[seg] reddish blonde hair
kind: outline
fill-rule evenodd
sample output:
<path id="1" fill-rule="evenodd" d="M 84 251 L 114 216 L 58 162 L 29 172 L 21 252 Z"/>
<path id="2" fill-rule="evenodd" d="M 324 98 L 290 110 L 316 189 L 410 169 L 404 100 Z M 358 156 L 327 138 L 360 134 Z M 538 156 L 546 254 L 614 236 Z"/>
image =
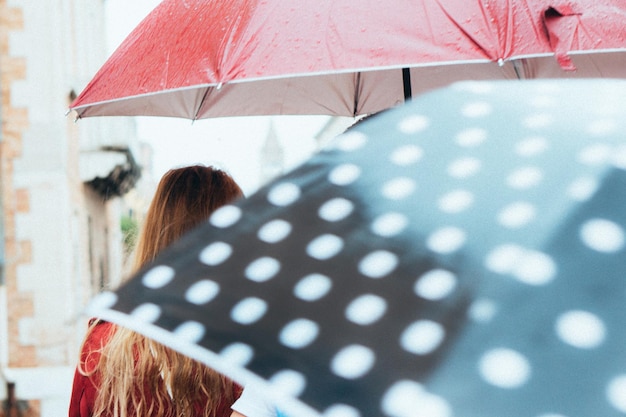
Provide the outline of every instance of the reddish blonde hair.
<path id="1" fill-rule="evenodd" d="M 136 250 L 134 267 L 138 269 L 150 262 L 166 247 L 178 239 L 184 234 L 207 219 L 216 209 L 233 201 L 243 196 L 241 189 L 237 184 L 228 174 L 221 170 L 209 167 L 196 165 L 187 167 L 169 170 L 162 178 L 156 190 L 155 195 L 147 212 Z"/>
<path id="2" fill-rule="evenodd" d="M 234 402 L 235 385 L 232 381 L 208 367 L 126 328 L 116 327 L 115 331 L 100 352 L 100 357 L 94 370 L 85 369 L 85 363 L 79 364 L 79 370 L 85 375 L 97 374 L 95 379 L 99 385 L 94 407 L 93 417 L 163 416 L 168 417 L 197 416 L 214 417 L 219 403 L 224 400 Z M 234 201 L 243 196 L 241 189 L 227 173 L 218 169 L 197 165 L 170 170 L 162 177 L 146 215 L 136 250 L 134 266 L 135 271 L 152 261 L 165 248 L 207 219 L 218 208 Z"/>

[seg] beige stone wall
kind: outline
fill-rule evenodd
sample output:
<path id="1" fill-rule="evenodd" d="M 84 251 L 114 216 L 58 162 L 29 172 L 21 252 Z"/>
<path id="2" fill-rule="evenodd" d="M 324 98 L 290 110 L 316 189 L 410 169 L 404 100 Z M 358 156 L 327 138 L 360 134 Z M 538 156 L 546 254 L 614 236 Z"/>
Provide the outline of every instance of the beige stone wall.
<path id="1" fill-rule="evenodd" d="M 18 398 L 29 401 L 31 416 L 51 417 L 66 414 L 72 377 L 87 319 L 81 315 L 82 308 L 101 286 L 120 280 L 122 260 L 122 245 L 119 225 L 121 208 L 119 199 L 106 200 L 86 186 L 81 155 L 94 152 L 114 139 L 116 146 L 134 140 L 134 126 L 127 121 L 103 120 L 74 122 L 72 117 L 63 117 L 73 92 L 79 92 L 105 59 L 103 0 L 0 0 L 0 199 L 4 260 L 3 281 L 0 285 L 0 401 L 5 398 L 5 378 L 14 381 Z"/>
<path id="2" fill-rule="evenodd" d="M 6 287 L 6 299 L 5 314 L 22 317 L 32 316 L 34 310 L 32 295 L 19 290 L 15 279 L 17 267 L 20 263 L 29 262 L 32 255 L 32 248 L 29 242 L 21 242 L 16 239 L 15 216 L 17 212 L 27 212 L 29 208 L 29 194 L 27 189 L 13 189 L 13 159 L 20 156 L 22 134 L 28 127 L 28 111 L 24 108 L 17 108 L 12 105 L 12 94 L 11 87 L 15 81 L 24 79 L 26 75 L 25 60 L 21 57 L 14 57 L 9 53 L 9 32 L 23 29 L 23 14 L 20 8 L 9 6 L 5 0 L 0 0 L 0 71 L 1 103 L 0 116 L 2 120 L 2 139 L 0 143 L 0 181 L 4 223 L 4 279 Z M 4 343 L 6 366 L 24 365 L 31 366 L 36 364 L 34 346 L 18 346 L 19 332 L 18 320 L 8 320 L 8 340 Z"/>

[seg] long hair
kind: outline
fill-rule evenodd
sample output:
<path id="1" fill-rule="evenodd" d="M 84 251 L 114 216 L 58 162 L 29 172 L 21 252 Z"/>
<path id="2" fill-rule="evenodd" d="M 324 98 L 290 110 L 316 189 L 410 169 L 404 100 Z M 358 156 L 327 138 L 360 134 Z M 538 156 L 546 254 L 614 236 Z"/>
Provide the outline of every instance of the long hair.
<path id="1" fill-rule="evenodd" d="M 135 257 L 134 268 L 138 269 L 150 262 L 166 247 L 180 238 L 184 234 L 205 220 L 218 208 L 244 195 L 235 181 L 225 172 L 214 168 L 197 165 L 170 170 L 164 175 L 158 185 L 155 195 L 147 212 L 137 246 Z"/>
<path id="2" fill-rule="evenodd" d="M 81 373 L 95 376 L 99 387 L 94 406 L 94 417 L 156 416 L 165 417 L 199 416 L 214 417 L 218 406 L 223 399 L 234 403 L 234 382 L 210 368 L 135 332 L 122 327 L 116 327 L 110 339 L 101 350 L 99 362 L 94 370 L 86 370 L 83 362 Z M 205 220 L 218 208 L 243 196 L 241 189 L 229 175 L 218 169 L 196 165 L 168 171 L 160 181 L 144 221 L 135 254 L 134 270 L 138 269 L 150 262 L 165 248 Z"/>

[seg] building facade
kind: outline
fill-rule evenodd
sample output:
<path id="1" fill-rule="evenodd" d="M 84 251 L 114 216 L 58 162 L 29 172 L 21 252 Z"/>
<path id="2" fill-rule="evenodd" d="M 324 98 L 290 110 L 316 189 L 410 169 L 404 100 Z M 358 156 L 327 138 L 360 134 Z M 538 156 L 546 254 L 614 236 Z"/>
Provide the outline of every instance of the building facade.
<path id="1" fill-rule="evenodd" d="M 134 121 L 125 118 L 74 121 L 73 115 L 64 115 L 70 102 L 106 59 L 104 0 L 0 0 L 0 268 L 0 416 L 10 401 L 23 415 L 49 417 L 66 415 L 72 378 L 82 337 L 86 329 L 86 319 L 81 313 L 86 301 L 103 287 L 116 284 L 122 275 L 122 242 L 120 218 L 123 207 L 120 197 L 133 187 L 141 173 L 135 158 L 137 154 Z"/>

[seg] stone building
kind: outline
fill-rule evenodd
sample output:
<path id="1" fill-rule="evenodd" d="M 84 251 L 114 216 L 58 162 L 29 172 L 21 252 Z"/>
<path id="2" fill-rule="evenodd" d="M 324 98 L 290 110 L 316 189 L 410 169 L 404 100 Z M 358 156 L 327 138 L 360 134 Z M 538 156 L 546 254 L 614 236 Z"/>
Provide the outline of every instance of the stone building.
<path id="1" fill-rule="evenodd" d="M 0 352 L 0 416 L 10 396 L 24 415 L 48 417 L 66 415 L 72 376 L 86 323 L 81 311 L 88 299 L 103 287 L 117 283 L 122 269 L 120 215 L 123 208 L 120 197 L 133 187 L 140 175 L 137 156 L 134 122 L 130 119 L 118 118 L 86 119 L 75 123 L 72 115 L 64 115 L 69 104 L 106 59 L 104 4 L 103 0 L 0 0 Z"/>

